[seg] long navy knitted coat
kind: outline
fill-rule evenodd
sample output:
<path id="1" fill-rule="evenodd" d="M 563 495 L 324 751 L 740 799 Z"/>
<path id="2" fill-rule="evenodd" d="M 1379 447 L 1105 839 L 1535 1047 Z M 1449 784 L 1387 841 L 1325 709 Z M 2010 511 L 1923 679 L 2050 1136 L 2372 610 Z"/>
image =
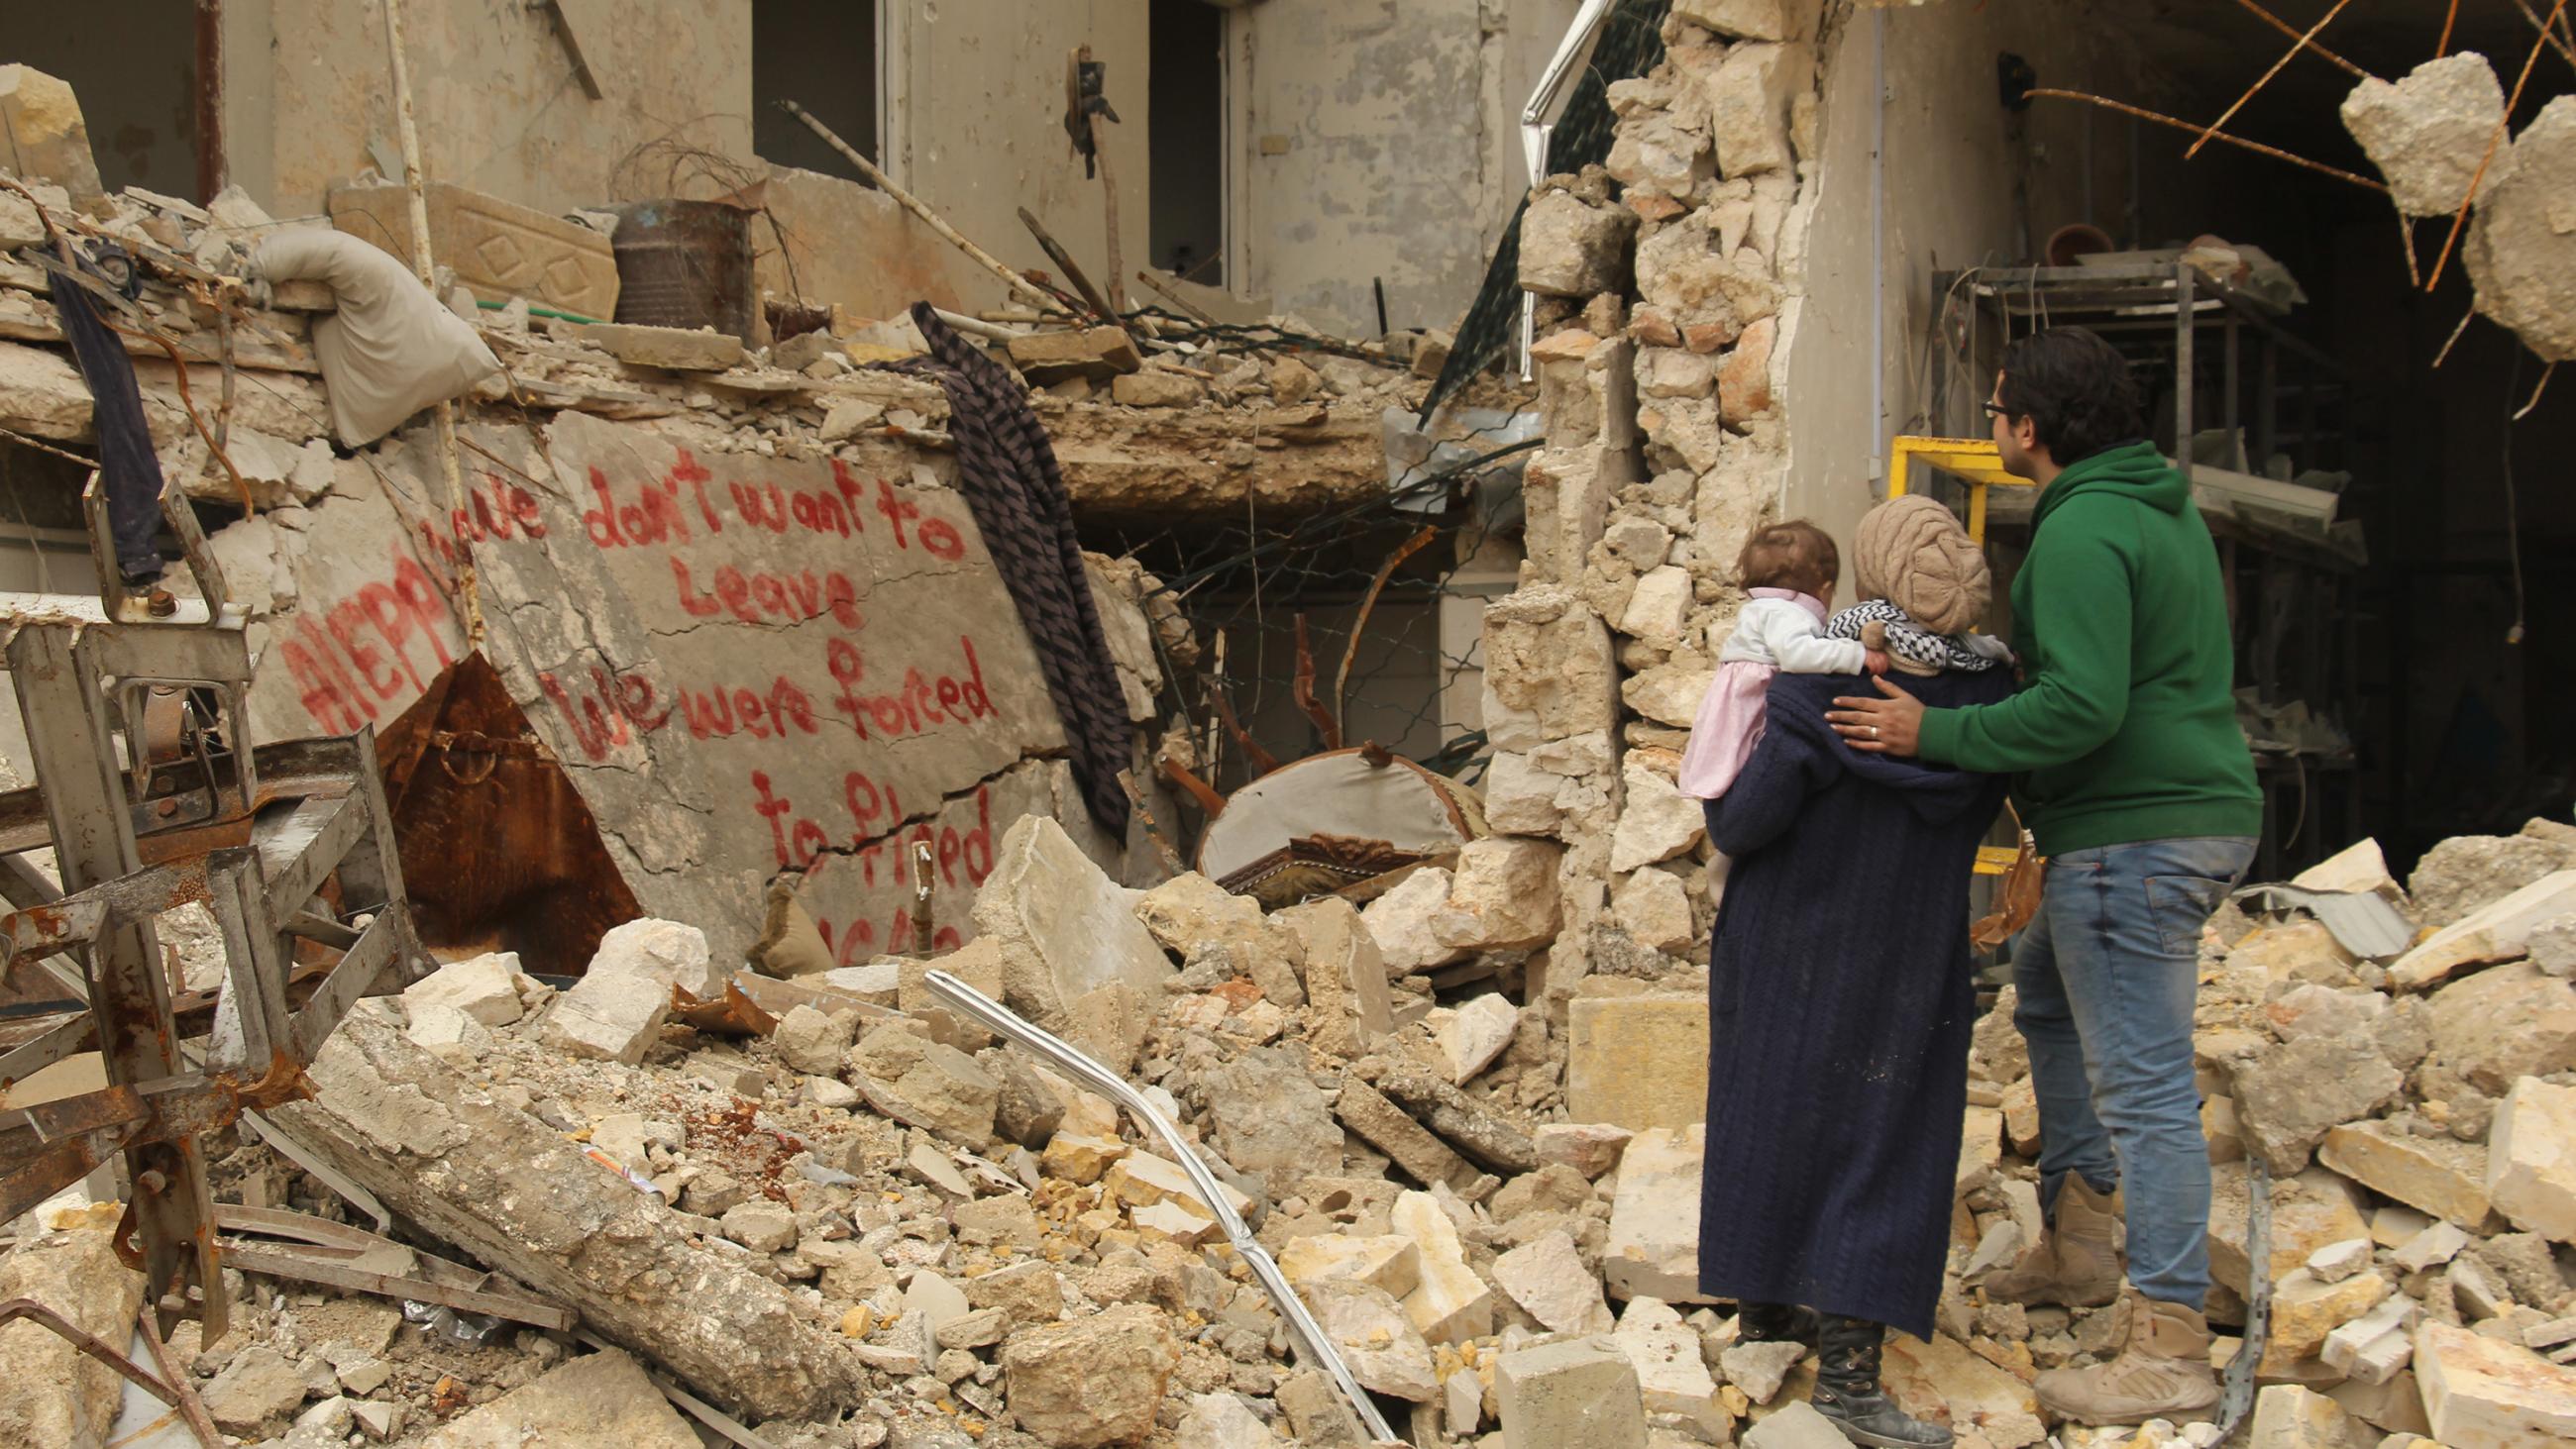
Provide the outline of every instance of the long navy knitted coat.
<path id="1" fill-rule="evenodd" d="M 2002 805 L 2003 779 L 1850 751 L 1822 719 L 1833 696 L 1873 694 L 1864 678 L 1780 673 L 1769 691 L 1766 733 L 1730 791 L 1707 806 L 1712 842 L 1732 860 L 1715 928 L 1711 965 L 1710 1077 L 1699 1242 L 1699 1285 L 1710 1297 L 1801 1304 L 1930 1337 L 1945 1259 L 1964 1109 L 1966 1065 L 1974 1008 L 1967 894 L 1976 846 Z M 2010 676 L 2000 670 L 1897 680 L 1931 707 L 1989 703 L 2010 693 Z"/>

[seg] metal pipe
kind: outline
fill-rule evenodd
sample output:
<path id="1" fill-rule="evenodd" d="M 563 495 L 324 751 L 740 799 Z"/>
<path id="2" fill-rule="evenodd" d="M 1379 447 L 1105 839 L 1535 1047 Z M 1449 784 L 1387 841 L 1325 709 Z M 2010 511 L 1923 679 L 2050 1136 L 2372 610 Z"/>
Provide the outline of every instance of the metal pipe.
<path id="1" fill-rule="evenodd" d="M 933 970 L 925 983 L 937 997 L 990 1031 L 1031 1050 L 1123 1108 L 1154 1135 L 1189 1176 L 1194 1189 L 1287 1322 L 1302 1356 L 1323 1367 L 1341 1390 L 1368 1431 L 1379 1441 L 1403 1442 L 1384 1419 L 1270 1256 L 1225 1198 L 1222 1185 L 1172 1125 L 1130 1084 L 1063 1040 L 1035 1026 L 947 972 Z"/>

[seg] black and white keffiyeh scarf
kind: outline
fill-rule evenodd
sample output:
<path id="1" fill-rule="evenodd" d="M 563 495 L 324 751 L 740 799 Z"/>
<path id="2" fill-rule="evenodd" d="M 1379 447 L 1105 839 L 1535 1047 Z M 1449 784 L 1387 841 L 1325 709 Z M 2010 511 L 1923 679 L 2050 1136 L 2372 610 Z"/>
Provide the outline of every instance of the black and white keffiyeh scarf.
<path id="1" fill-rule="evenodd" d="M 1902 609 L 1884 599 L 1864 601 L 1838 613 L 1829 620 L 1824 631 L 1828 637 L 1858 640 L 1868 622 L 1883 622 L 1886 626 L 1886 647 L 1892 655 L 1929 669 L 1982 672 L 1995 666 L 1998 661 L 1975 651 L 1957 636 L 1934 635 L 1918 627 Z"/>

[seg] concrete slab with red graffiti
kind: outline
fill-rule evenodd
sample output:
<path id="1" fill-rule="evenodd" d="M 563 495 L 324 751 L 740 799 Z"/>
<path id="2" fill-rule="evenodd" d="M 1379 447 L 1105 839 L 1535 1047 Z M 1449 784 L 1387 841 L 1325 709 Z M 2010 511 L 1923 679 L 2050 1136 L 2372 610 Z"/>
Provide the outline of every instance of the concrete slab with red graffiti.
<path id="1" fill-rule="evenodd" d="M 1055 814 L 1084 847 L 1115 870 L 1123 852 L 1089 826 L 1061 758 L 1063 731 L 1025 632 L 939 451 L 881 438 L 800 460 L 732 450 L 737 435 L 676 420 L 637 424 L 564 413 L 539 433 L 484 416 L 467 424 L 463 507 L 449 506 L 423 429 L 337 467 L 331 493 L 308 509 L 276 510 L 218 535 L 241 594 L 269 611 L 253 712 L 271 734 L 336 733 L 391 721 L 465 650 L 459 569 L 471 555 L 487 624 L 486 654 L 595 813 L 613 857 L 646 911 L 702 926 L 722 959 L 735 959 L 759 932 L 767 883 L 787 874 L 844 960 L 911 948 L 906 857 L 915 838 L 931 844 L 941 941 L 959 939 L 1000 837 L 1022 813 Z M 1104 592 L 1116 640 L 1145 640 L 1142 616 Z M 1121 661 L 1122 672 L 1151 677 L 1151 653 Z"/>

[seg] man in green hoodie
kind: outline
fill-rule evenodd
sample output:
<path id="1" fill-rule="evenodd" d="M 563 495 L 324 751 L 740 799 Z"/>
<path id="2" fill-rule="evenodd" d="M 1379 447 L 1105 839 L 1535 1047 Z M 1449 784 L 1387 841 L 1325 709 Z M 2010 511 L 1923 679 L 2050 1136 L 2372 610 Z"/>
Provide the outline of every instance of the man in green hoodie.
<path id="1" fill-rule="evenodd" d="M 2126 1350 L 2110 1364 L 2044 1373 L 2035 1388 L 2057 1415 L 2100 1426 L 2206 1415 L 2218 1398 L 2207 1329 L 2209 1168 L 2194 1079 L 2192 1031 L 2199 940 L 2208 916 L 2249 865 L 2263 816 L 2247 744 L 2234 719 L 2232 638 L 2218 556 L 2183 477 L 2147 442 L 2126 360 L 2093 333 L 2071 328 L 2038 333 L 2008 348 L 1988 411 L 2004 469 L 2040 486 L 2031 547 L 2010 589 L 2025 686 L 2008 701 L 1977 708 L 1929 709 L 1881 679 L 1879 699 L 1838 699 L 1828 718 L 1854 748 L 2021 776 L 2026 817 L 2049 864 L 2043 906 L 2013 950 L 2018 1026 L 2028 1042 L 2041 1121 L 2042 1198 L 2051 1226 L 2022 1262 L 1985 1280 L 1987 1296 L 2026 1303 L 2107 1304 L 2123 1276 L 2112 1242 L 2112 1190 L 2124 1183 L 2129 1281 L 2137 1293 Z"/>

